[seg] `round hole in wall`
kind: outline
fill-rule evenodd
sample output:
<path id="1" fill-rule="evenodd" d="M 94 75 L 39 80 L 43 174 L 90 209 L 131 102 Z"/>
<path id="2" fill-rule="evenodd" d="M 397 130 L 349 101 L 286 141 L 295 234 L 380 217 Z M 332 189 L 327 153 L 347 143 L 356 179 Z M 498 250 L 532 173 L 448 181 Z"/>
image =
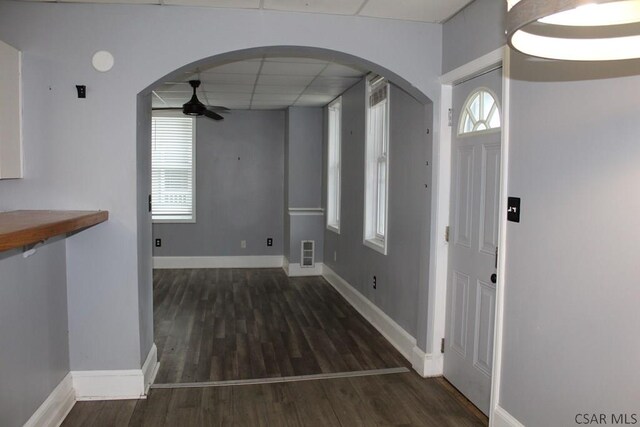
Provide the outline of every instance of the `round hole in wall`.
<path id="1" fill-rule="evenodd" d="M 110 52 L 103 50 L 97 52 L 93 55 L 92 62 L 93 67 L 98 71 L 103 72 L 107 72 L 113 67 L 114 63 L 114 57 Z"/>

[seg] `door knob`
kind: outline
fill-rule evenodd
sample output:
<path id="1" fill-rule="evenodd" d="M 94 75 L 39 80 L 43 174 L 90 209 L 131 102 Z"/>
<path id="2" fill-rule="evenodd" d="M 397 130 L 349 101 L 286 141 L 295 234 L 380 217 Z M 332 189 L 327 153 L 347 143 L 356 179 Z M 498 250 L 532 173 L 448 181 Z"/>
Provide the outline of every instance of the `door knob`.
<path id="1" fill-rule="evenodd" d="M 493 284 L 495 284 L 497 281 L 497 274 L 495 273 L 491 275 L 490 279 Z"/>

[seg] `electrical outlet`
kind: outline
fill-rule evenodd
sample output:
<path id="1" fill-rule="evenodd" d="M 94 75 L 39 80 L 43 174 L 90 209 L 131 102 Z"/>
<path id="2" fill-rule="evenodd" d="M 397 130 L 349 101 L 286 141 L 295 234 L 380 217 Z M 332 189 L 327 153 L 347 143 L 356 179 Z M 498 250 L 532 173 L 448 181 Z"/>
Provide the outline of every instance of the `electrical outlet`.
<path id="1" fill-rule="evenodd" d="M 246 240 L 241 240 L 240 245 L 241 248 L 245 249 L 246 247 Z"/>
<path id="2" fill-rule="evenodd" d="M 373 289 L 377 289 L 377 279 L 375 275 L 373 277 Z"/>
<path id="3" fill-rule="evenodd" d="M 155 247 L 161 247 L 162 245 L 162 240 L 160 238 L 156 238 L 155 241 Z"/>
<path id="4" fill-rule="evenodd" d="M 273 238 L 267 238 L 267 246 L 269 247 L 273 246 Z"/>

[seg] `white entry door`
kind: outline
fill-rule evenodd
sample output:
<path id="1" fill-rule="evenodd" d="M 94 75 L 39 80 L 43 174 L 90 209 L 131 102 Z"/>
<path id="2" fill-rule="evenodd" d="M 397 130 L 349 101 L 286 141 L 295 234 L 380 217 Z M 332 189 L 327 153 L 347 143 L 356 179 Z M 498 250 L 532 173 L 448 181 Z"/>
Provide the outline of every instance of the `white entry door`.
<path id="1" fill-rule="evenodd" d="M 446 330 L 445 335 L 444 376 L 485 414 L 489 413 L 492 370 L 496 285 L 495 281 L 498 234 L 501 138 L 501 68 L 456 85 L 453 89 L 451 213 L 450 219 Z"/>

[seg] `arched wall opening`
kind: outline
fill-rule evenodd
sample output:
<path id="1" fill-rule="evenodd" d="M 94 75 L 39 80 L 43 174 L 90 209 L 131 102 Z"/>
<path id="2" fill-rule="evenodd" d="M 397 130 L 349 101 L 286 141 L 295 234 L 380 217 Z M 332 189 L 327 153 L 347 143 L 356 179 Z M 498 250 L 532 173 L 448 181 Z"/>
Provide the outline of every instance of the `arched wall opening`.
<path id="1" fill-rule="evenodd" d="M 0 39 L 22 51 L 23 127 L 26 179 L 3 183 L 0 194 L 4 208 L 63 209 L 100 209 L 109 211 L 109 221 L 66 240 L 66 307 L 68 326 L 62 331 L 69 336 L 68 357 L 70 371 L 139 370 L 149 354 L 149 347 L 153 341 L 150 282 L 139 279 L 148 270 L 143 266 L 148 259 L 138 248 L 150 249 L 144 226 L 139 228 L 139 216 L 146 213 L 147 200 L 137 195 L 141 177 L 135 141 L 141 130 L 136 121 L 136 94 L 146 94 L 153 84 L 188 64 L 232 52 L 274 46 L 302 46 L 347 54 L 380 66 L 403 79 L 434 102 L 434 122 L 439 124 L 442 62 L 442 25 L 397 20 L 259 10 L 175 6 L 63 3 L 0 2 Z M 91 57 L 99 50 L 108 50 L 115 58 L 115 66 L 104 74 L 91 66 Z M 87 85 L 87 99 L 77 99 L 75 85 Z M 418 304 L 426 308 L 426 291 Z M 438 141 L 438 129 L 433 129 L 434 143 Z"/>
<path id="2" fill-rule="evenodd" d="M 150 98 L 152 89 L 160 83 L 178 78 L 186 72 L 203 67 L 212 67 L 239 61 L 269 56 L 310 58 L 330 61 L 344 65 L 355 65 L 385 77 L 402 92 L 424 107 L 420 117 L 426 128 L 420 138 L 421 146 L 413 149 L 422 150 L 421 156 L 406 156 L 406 161 L 415 160 L 414 169 L 423 168 L 408 180 L 419 177 L 420 182 L 410 183 L 421 187 L 422 193 L 410 208 L 420 212 L 416 214 L 420 219 L 419 230 L 410 231 L 420 236 L 419 241 L 408 253 L 402 251 L 402 233 L 396 233 L 394 255 L 406 257 L 415 256 L 412 275 L 395 271 L 382 275 L 384 280 L 411 281 L 410 290 L 404 290 L 403 300 L 389 297 L 389 304 L 374 295 L 368 296 L 383 307 L 383 311 L 411 313 L 398 321 L 409 332 L 403 339 L 408 349 L 404 354 L 407 359 L 412 360 L 412 347 L 419 348 L 416 337 L 426 336 L 426 318 L 428 275 L 428 263 L 418 261 L 429 259 L 431 181 L 430 168 L 431 161 L 434 114 L 433 102 L 425 93 L 409 81 L 386 67 L 369 60 L 344 52 L 323 48 L 299 46 L 267 46 L 232 51 L 193 61 L 172 71 L 145 87 L 138 95 L 137 121 L 138 125 L 137 134 L 138 182 L 137 190 L 138 222 L 138 260 L 140 327 L 140 355 L 146 355 L 153 344 L 152 265 L 152 229 L 150 216 L 146 208 L 151 186 L 150 181 Z M 376 257 L 365 256 L 366 260 L 360 270 L 360 275 L 367 276 L 375 272 Z M 389 204 L 395 202 L 393 194 Z M 421 351 L 426 351 L 423 344 Z"/>

